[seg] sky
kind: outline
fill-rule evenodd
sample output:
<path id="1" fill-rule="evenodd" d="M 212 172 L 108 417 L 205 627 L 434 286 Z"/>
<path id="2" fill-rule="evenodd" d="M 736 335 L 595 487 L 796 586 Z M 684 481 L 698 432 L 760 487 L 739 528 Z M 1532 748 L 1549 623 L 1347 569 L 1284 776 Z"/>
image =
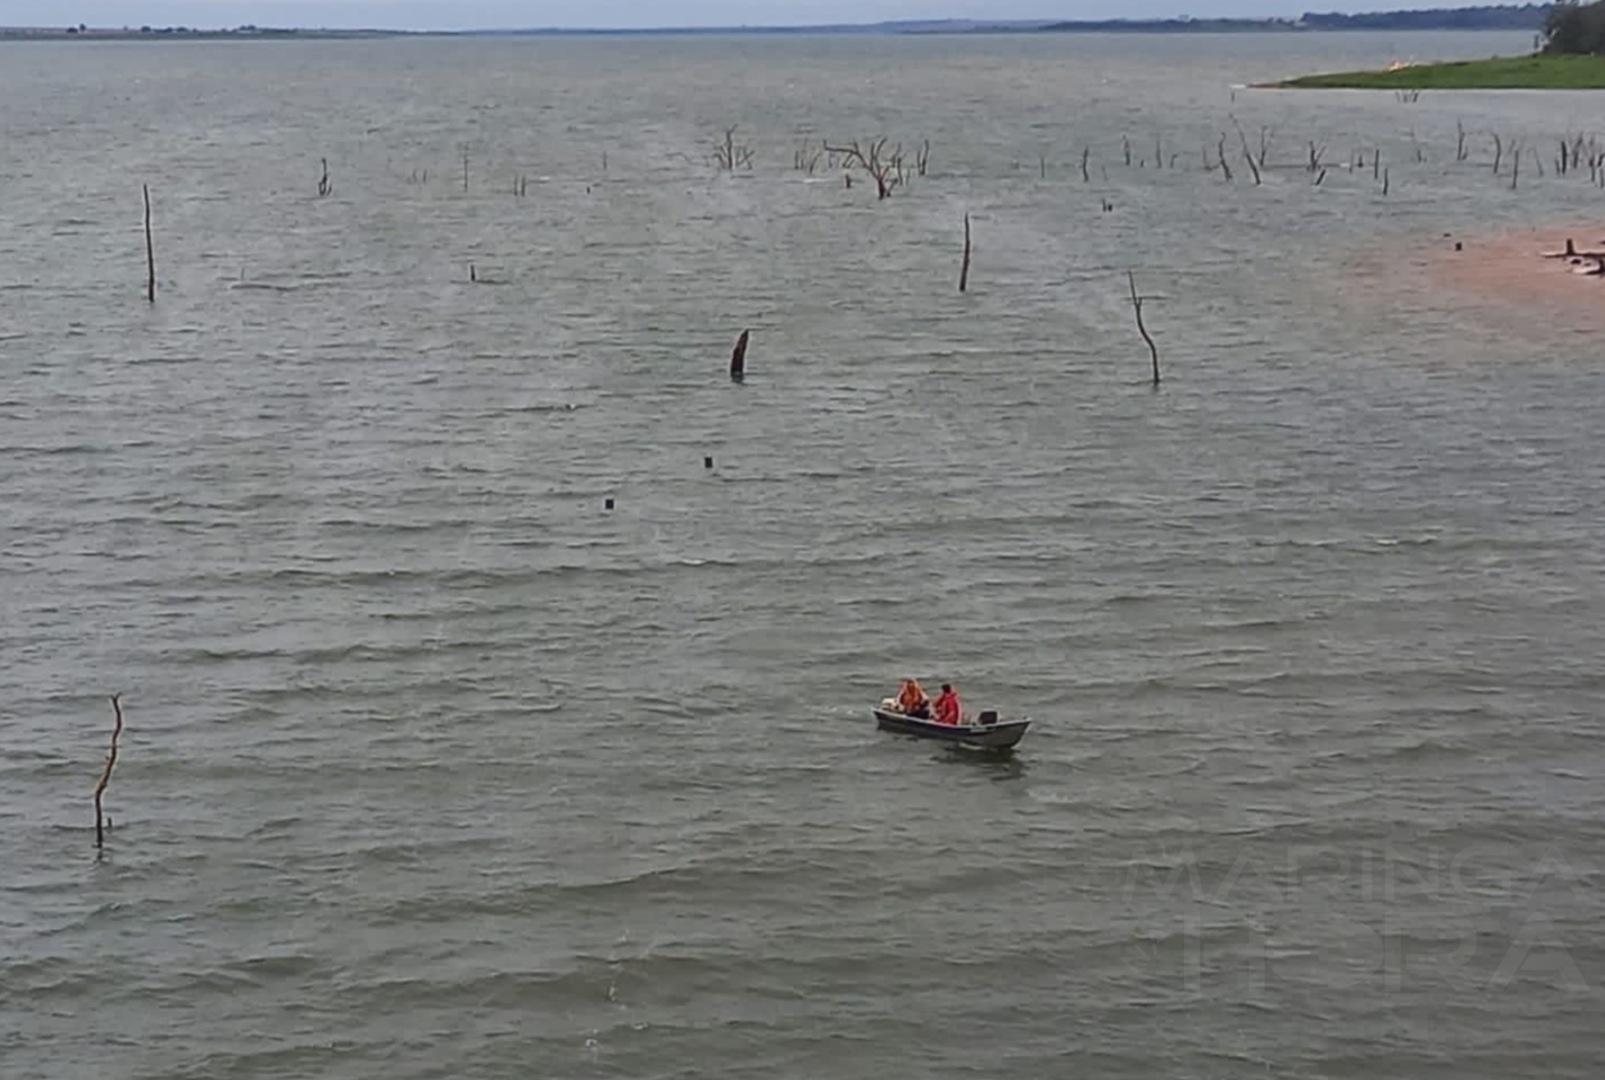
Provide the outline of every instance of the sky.
<path id="1" fill-rule="evenodd" d="M 1097 0 L 0 0 L 0 25 L 43 26 L 81 22 L 96 26 L 182 25 L 205 28 L 255 25 L 342 28 L 441 29 L 797 25 L 874 22 L 883 20 L 942 18 L 1029 19 L 1139 18 L 1177 16 L 1295 16 L 1309 10 L 1347 12 L 1407 8 L 1471 6 L 1479 0 Z"/>

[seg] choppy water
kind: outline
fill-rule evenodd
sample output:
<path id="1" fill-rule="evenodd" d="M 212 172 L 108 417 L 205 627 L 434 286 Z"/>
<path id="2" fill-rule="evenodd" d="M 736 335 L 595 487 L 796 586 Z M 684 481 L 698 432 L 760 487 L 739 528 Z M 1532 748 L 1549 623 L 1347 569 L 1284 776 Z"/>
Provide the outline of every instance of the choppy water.
<path id="1" fill-rule="evenodd" d="M 1475 55 L 1522 46 L 1510 37 L 1341 36 L 1153 39 L 506 41 L 0 48 L 0 1075 L 38 1077 L 1594 1076 L 1605 1057 L 1600 730 L 1604 366 L 1598 341 L 1431 290 L 1408 253 L 1443 233 L 1596 215 L 1602 195 L 1583 181 L 1525 174 L 1520 191 L 1453 153 L 1455 123 L 1537 142 L 1599 122 L 1600 96 L 1231 93 L 1232 83 L 1413 55 Z M 980 762 L 874 733 L 864 710 L 909 671 L 1039 722 L 1013 762 Z M 789 167 L 803 137 L 931 139 L 931 173 L 887 202 Z M 1265 185 L 1203 173 L 1198 157 L 1238 120 L 1276 130 Z M 130 723 L 107 805 L 116 827 L 97 862 L 89 805 L 117 690 Z M 1169 378 L 1153 393 L 1124 292 L 1136 269 Z M 161 295 L 146 305 L 138 185 L 153 191 Z M 706 148 L 727 124 L 756 151 L 751 173 L 715 175 Z M 972 292 L 955 292 L 963 212 L 976 226 Z M 1375 145 L 1392 172 L 1388 197 L 1349 159 Z M 746 385 L 724 378 L 731 341 L 754 330 Z M 1314 138 L 1336 166 L 1318 190 L 1300 164 Z"/>

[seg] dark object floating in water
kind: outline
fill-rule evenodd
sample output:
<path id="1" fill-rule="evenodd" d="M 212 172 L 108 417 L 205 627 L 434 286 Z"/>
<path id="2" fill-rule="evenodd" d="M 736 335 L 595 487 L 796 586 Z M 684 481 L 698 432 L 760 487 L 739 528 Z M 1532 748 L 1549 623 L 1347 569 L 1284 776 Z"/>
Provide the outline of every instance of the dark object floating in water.
<path id="1" fill-rule="evenodd" d="M 604 509 L 606 510 L 610 510 L 614 509 L 615 501 L 612 497 L 605 498 Z"/>
<path id="2" fill-rule="evenodd" d="M 977 723 L 962 725 L 949 725 L 913 717 L 889 708 L 877 707 L 872 710 L 879 729 L 979 749 L 1002 751 L 1009 751 L 1021 741 L 1031 723 L 1030 719 L 999 721 L 995 712 L 989 711 L 981 713 Z"/>

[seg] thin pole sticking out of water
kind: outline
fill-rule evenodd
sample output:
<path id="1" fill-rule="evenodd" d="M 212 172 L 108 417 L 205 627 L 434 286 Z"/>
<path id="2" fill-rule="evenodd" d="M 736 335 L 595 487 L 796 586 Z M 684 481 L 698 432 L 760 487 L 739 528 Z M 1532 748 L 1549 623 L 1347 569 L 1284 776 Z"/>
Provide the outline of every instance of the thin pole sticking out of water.
<path id="1" fill-rule="evenodd" d="M 148 276 L 147 281 L 147 297 L 149 302 L 153 304 L 156 296 L 156 278 L 154 258 L 151 217 L 151 206 L 148 185 L 142 185 L 144 208 L 144 227 L 146 243 Z"/>
<path id="2" fill-rule="evenodd" d="M 103 772 L 94 790 L 94 800 L 96 820 L 96 848 L 103 848 L 105 819 L 102 810 L 102 796 L 107 787 L 118 756 L 118 740 L 123 727 L 123 716 L 119 701 L 120 695 L 112 695 L 110 699 L 115 715 L 115 725 L 111 737 L 108 754 Z"/>
<path id="3" fill-rule="evenodd" d="M 1150 351 L 1152 360 L 1152 382 L 1155 387 L 1160 386 L 1161 378 L 1159 355 L 1155 343 L 1147 331 L 1142 317 L 1143 297 L 1139 295 L 1135 285 L 1134 272 L 1128 270 L 1128 280 L 1136 323 L 1140 334 Z"/>
<path id="4" fill-rule="evenodd" d="M 971 255 L 972 251 L 970 218 L 967 212 L 963 218 L 964 230 L 964 245 L 959 284 L 959 290 L 962 294 L 967 291 L 967 285 L 971 263 Z"/>

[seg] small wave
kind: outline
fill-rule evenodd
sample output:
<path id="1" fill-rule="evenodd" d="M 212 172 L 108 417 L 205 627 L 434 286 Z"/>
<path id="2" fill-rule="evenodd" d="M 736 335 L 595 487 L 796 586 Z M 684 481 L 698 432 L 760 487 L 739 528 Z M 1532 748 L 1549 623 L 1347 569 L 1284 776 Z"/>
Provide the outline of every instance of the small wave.
<path id="1" fill-rule="evenodd" d="M 41 445 L 37 444 L 25 445 L 0 446 L 0 453 L 55 455 L 73 455 L 77 454 L 96 455 L 113 453 L 116 448 L 109 446 L 84 443 L 74 443 L 61 445 Z"/>
<path id="2" fill-rule="evenodd" d="M 576 411 L 590 407 L 584 404 L 570 403 L 536 403 L 527 405 L 505 406 L 495 412 L 507 414 L 534 413 L 545 413 L 552 412 L 563 413 Z"/>

